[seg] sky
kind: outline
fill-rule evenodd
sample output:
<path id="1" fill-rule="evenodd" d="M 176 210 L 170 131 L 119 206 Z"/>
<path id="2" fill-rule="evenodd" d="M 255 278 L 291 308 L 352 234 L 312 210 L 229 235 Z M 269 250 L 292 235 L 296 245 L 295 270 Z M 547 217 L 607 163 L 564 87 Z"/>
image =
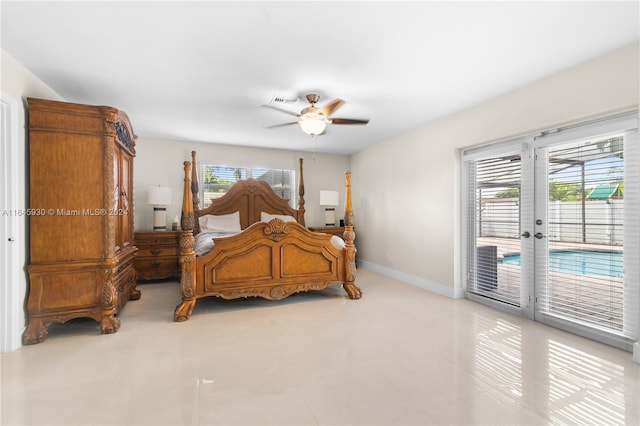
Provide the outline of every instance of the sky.
<path id="1" fill-rule="evenodd" d="M 585 162 L 585 172 L 586 188 L 592 188 L 599 184 L 613 182 L 623 177 L 624 161 L 617 157 L 608 157 Z M 572 182 L 581 183 L 581 166 L 572 166 L 556 173 L 550 174 L 550 179 L 555 181 Z"/>

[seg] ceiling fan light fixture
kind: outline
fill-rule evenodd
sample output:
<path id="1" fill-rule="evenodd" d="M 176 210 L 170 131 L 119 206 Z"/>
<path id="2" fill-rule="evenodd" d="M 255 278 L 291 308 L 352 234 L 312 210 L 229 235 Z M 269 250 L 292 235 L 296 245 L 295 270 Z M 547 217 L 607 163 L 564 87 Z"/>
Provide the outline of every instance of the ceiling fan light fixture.
<path id="1" fill-rule="evenodd" d="M 332 114 L 342 106 L 346 102 L 338 98 L 333 100 L 321 107 L 315 107 L 320 97 L 316 94 L 309 94 L 305 97 L 311 106 L 302 109 L 299 114 L 294 113 L 288 110 L 282 109 L 272 105 L 262 105 L 297 117 L 299 120 L 268 127 L 271 128 L 299 124 L 302 130 L 307 134 L 313 137 L 324 133 L 328 124 L 351 125 L 357 124 L 362 125 L 367 124 L 369 120 L 338 118 L 331 118 Z M 273 98 L 279 100 L 281 98 Z"/>
<path id="2" fill-rule="evenodd" d="M 320 134 L 324 132 L 326 128 L 327 124 L 326 120 L 322 114 L 314 113 L 308 113 L 301 116 L 299 122 L 300 126 L 304 132 L 311 136 L 315 136 Z"/>

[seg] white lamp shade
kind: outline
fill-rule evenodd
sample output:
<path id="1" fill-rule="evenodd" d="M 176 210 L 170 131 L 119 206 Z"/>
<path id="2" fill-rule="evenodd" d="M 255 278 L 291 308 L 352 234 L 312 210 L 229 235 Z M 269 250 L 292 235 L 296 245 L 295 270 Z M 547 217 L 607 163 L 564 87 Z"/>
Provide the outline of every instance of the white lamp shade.
<path id="1" fill-rule="evenodd" d="M 320 205 L 323 206 L 338 206 L 339 204 L 339 192 L 337 191 L 331 191 L 321 190 L 320 193 Z"/>
<path id="2" fill-rule="evenodd" d="M 312 118 L 308 118 L 303 116 L 299 121 L 300 126 L 304 132 L 312 136 L 318 135 L 324 132 L 326 128 L 327 124 L 323 119 Z"/>
<path id="3" fill-rule="evenodd" d="M 172 192 L 171 188 L 167 187 L 156 186 L 152 186 L 148 188 L 148 192 L 147 203 L 151 205 L 171 205 Z"/>

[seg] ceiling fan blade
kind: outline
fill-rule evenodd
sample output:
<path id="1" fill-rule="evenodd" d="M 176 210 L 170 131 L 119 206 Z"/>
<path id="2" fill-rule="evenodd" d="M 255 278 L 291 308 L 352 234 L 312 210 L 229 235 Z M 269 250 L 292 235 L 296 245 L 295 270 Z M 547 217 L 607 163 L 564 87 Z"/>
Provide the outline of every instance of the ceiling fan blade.
<path id="1" fill-rule="evenodd" d="M 276 128 L 283 127 L 291 125 L 298 124 L 298 122 L 296 121 L 292 122 L 285 123 L 269 126 L 266 128 Z"/>
<path id="2" fill-rule="evenodd" d="M 346 102 L 340 99 L 336 99 L 323 106 L 320 110 L 321 113 L 328 117 L 329 116 L 342 106 L 342 105 Z"/>
<path id="3" fill-rule="evenodd" d="M 333 118 L 330 120 L 332 124 L 357 124 L 362 125 L 366 124 L 370 121 L 369 120 L 349 119 L 337 118 Z"/>
<path id="4" fill-rule="evenodd" d="M 270 105 L 261 105 L 264 107 L 270 108 L 275 110 L 281 112 L 298 117 L 301 115 L 298 113 L 296 113 L 286 110 Z"/>

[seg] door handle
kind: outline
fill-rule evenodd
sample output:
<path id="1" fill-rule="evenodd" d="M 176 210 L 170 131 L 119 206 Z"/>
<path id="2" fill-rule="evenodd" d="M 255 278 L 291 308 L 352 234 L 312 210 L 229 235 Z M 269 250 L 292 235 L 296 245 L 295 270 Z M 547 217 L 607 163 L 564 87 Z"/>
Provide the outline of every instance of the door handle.
<path id="1" fill-rule="evenodd" d="M 538 232 L 534 235 L 536 237 L 534 238 L 541 239 L 545 236 L 542 233 Z"/>
<path id="2" fill-rule="evenodd" d="M 527 231 L 526 231 L 520 235 L 525 238 L 529 238 L 530 237 L 530 233 Z"/>

